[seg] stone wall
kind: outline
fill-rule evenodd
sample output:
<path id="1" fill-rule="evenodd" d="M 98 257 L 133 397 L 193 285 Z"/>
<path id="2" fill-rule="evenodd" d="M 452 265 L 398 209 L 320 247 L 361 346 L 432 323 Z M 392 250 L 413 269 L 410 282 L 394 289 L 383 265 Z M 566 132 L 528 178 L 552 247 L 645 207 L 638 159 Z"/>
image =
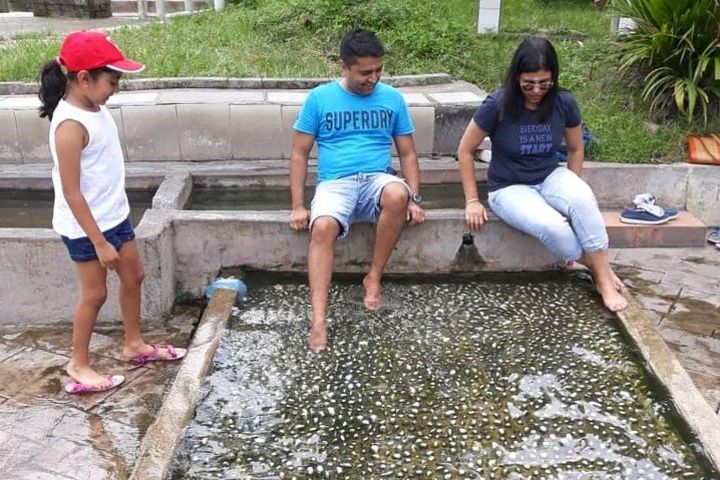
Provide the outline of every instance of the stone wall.
<path id="1" fill-rule="evenodd" d="M 111 4 L 111 0 L 25 0 L 25 5 L 37 16 L 69 17 L 84 18 L 104 18 L 112 16 Z"/>

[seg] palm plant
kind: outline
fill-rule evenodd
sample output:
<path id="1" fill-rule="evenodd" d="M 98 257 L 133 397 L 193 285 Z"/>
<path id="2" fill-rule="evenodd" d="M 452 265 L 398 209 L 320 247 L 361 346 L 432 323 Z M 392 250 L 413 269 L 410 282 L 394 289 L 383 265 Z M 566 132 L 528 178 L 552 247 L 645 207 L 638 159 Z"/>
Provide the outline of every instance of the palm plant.
<path id="1" fill-rule="evenodd" d="M 643 98 L 651 103 L 652 110 L 664 110 L 673 105 L 690 123 L 699 110 L 707 123 L 709 105 L 720 104 L 720 0 L 616 0 L 614 6 L 620 15 L 631 18 L 635 23 L 636 29 L 620 38 L 621 71 L 626 74 L 641 74 L 644 78 Z"/>

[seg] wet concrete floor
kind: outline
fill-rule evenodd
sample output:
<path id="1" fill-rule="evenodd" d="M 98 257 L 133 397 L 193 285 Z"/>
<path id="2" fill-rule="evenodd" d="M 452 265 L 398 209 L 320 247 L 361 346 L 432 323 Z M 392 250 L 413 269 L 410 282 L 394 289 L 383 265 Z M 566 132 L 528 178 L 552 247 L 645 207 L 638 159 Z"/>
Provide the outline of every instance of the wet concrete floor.
<path id="1" fill-rule="evenodd" d="M 611 253 L 612 262 L 618 274 L 641 305 L 644 312 L 654 324 L 705 398 L 716 412 L 720 414 L 720 250 L 709 245 L 703 248 L 619 249 Z"/>
<path id="2" fill-rule="evenodd" d="M 0 478 L 4 480 L 79 480 L 124 479 L 130 476 L 144 434 L 162 403 L 165 390 L 175 377 L 179 365 L 174 363 L 151 364 L 133 371 L 124 371 L 128 365 L 121 356 L 122 330 L 119 326 L 101 326 L 96 329 L 91 342 L 92 361 L 99 370 L 126 375 L 125 384 L 117 390 L 93 395 L 69 396 L 62 388 L 68 380 L 64 368 L 70 356 L 71 328 L 64 326 L 32 329 L 4 328 L 0 333 Z M 187 346 L 200 310 L 195 307 L 185 307 L 162 327 L 144 331 L 147 342 L 167 341 L 177 346 Z"/>

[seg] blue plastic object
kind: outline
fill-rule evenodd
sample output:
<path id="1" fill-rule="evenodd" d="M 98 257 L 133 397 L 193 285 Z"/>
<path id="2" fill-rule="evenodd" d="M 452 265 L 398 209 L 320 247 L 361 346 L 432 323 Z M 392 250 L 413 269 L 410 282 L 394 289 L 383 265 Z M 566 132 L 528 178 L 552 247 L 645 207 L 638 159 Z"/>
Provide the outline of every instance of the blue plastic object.
<path id="1" fill-rule="evenodd" d="M 210 299 L 214 291 L 219 288 L 238 291 L 238 301 L 242 302 L 245 298 L 248 290 L 246 284 L 242 280 L 231 277 L 219 278 L 209 285 L 206 290 L 205 295 L 207 299 Z"/>
<path id="2" fill-rule="evenodd" d="M 583 124 L 582 129 L 582 136 L 583 144 L 586 149 L 591 142 L 596 141 L 595 135 Z M 556 152 L 556 156 L 558 160 L 563 162 L 567 161 L 567 145 L 564 138 L 560 146 Z"/>

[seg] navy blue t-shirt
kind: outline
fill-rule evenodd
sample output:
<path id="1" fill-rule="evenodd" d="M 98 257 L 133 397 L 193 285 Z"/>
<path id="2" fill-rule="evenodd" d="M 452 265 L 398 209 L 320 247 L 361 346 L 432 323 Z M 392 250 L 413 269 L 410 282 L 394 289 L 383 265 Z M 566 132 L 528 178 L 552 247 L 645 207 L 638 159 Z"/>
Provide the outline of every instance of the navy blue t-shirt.
<path id="1" fill-rule="evenodd" d="M 581 116 L 577 103 L 568 91 L 558 91 L 552 115 L 543 122 L 540 121 L 538 112 L 524 108 L 519 119 L 499 119 L 503 91 L 499 90 L 489 95 L 478 108 L 473 118 L 476 125 L 490 136 L 492 143 L 492 159 L 487 173 L 489 191 L 497 190 L 513 184 L 535 185 L 541 183 L 558 165 L 556 151 L 564 139 L 565 129 L 580 126 Z"/>

